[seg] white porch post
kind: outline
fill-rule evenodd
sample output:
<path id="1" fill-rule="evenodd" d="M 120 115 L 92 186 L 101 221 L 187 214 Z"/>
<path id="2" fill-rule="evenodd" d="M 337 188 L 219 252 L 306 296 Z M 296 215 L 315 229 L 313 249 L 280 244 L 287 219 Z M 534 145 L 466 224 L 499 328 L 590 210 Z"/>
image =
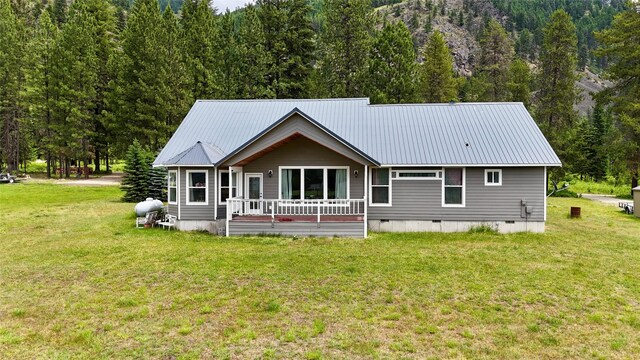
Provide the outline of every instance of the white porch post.
<path id="1" fill-rule="evenodd" d="M 218 186 L 217 182 L 218 178 L 218 171 L 217 167 L 214 166 L 214 179 L 213 183 L 214 199 L 214 221 L 218 220 L 217 219 L 217 211 L 218 213 L 217 207 L 219 201 L 218 198 L 219 193 L 218 190 Z"/>
<path id="2" fill-rule="evenodd" d="M 369 180 L 368 171 L 368 165 L 365 165 L 364 170 L 364 180 L 363 178 L 364 186 L 364 196 L 363 200 L 364 212 L 364 238 L 367 238 L 368 234 L 368 215 L 367 217 L 368 209 L 368 178 Z"/>
<path id="3" fill-rule="evenodd" d="M 181 175 L 180 177 L 181 172 L 180 168 L 178 165 L 177 172 L 177 194 L 178 210 L 178 214 L 177 219 L 180 220 L 181 220 L 181 202 L 182 200 L 180 196 L 181 190 L 181 180 L 180 182 Z M 186 191 L 185 189 L 185 193 L 186 195 Z"/>
<path id="4" fill-rule="evenodd" d="M 226 220 L 225 218 L 226 224 L 226 229 L 225 236 L 227 237 L 231 236 L 229 234 L 229 223 L 231 215 L 231 200 L 228 198 L 227 197 L 226 204 Z"/>

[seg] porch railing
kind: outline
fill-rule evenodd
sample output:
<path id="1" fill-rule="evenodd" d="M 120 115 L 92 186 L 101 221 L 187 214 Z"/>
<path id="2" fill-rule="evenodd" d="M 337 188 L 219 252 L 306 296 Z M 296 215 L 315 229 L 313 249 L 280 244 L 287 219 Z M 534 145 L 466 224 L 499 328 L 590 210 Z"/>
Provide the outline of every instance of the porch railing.
<path id="1" fill-rule="evenodd" d="M 362 216 L 364 221 L 364 230 L 366 238 L 367 207 L 366 204 L 366 199 L 319 199 L 293 200 L 271 199 L 245 199 L 241 197 L 229 198 L 226 201 L 227 218 L 226 216 L 227 234 L 229 234 L 229 222 L 234 215 L 245 216 L 266 216 L 273 224 L 278 216 L 313 216 L 319 227 L 323 216 Z"/>
<path id="2" fill-rule="evenodd" d="M 291 216 L 306 216 L 310 215 L 321 216 L 335 215 L 352 216 L 364 215 L 366 210 L 364 199 L 343 199 L 313 200 L 309 199 L 305 200 L 252 199 L 235 198 L 229 198 L 227 201 L 227 212 L 229 216 L 238 215 L 246 215 Z"/>

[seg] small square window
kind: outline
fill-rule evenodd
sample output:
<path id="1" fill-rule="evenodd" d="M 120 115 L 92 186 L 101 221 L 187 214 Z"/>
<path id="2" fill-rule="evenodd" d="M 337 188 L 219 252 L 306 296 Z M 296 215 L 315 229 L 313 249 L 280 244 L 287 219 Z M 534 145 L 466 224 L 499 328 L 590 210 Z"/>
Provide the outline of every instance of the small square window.
<path id="1" fill-rule="evenodd" d="M 500 169 L 486 169 L 485 172 L 485 186 L 501 186 L 502 184 L 502 170 Z"/>

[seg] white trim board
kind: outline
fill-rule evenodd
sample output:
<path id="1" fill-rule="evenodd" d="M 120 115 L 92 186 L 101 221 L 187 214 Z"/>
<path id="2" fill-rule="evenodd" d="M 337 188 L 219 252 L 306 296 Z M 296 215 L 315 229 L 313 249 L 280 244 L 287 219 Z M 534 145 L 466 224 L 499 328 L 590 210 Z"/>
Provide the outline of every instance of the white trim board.
<path id="1" fill-rule="evenodd" d="M 392 185 L 393 181 L 392 177 L 391 168 L 380 167 L 370 168 L 369 175 L 369 179 L 368 186 L 369 190 L 368 192 L 369 196 L 369 200 L 368 205 L 372 207 L 391 207 L 393 202 L 392 197 Z M 389 190 L 388 198 L 389 202 L 387 203 L 373 203 L 373 195 L 372 189 L 374 185 L 372 183 L 373 172 L 378 169 L 387 169 L 389 173 L 389 184 L 387 185 Z M 380 186 L 385 186 L 384 184 Z"/>
<path id="2" fill-rule="evenodd" d="M 170 170 L 168 171 L 167 184 L 167 203 L 172 205 L 176 205 L 178 204 L 179 194 L 178 173 L 180 172 L 177 170 Z M 176 178 L 175 181 L 176 197 L 174 201 L 172 202 L 170 198 L 170 191 L 171 187 L 170 184 L 171 174 L 174 173 Z"/>
<path id="3" fill-rule="evenodd" d="M 186 173 L 186 181 L 185 192 L 186 198 L 185 204 L 191 206 L 207 206 L 209 203 L 209 182 L 208 184 L 209 178 L 209 170 L 186 170 L 185 175 Z M 190 188 L 189 183 L 189 177 L 191 173 L 205 173 L 205 184 L 204 188 L 205 190 L 205 202 L 190 202 L 189 191 Z"/>
<path id="4" fill-rule="evenodd" d="M 282 199 L 282 180 L 281 171 L 284 169 L 301 169 L 301 196 L 300 200 L 304 200 L 304 169 L 323 169 L 323 199 L 313 199 L 316 200 L 335 200 L 333 199 L 328 199 L 328 178 L 327 174 L 329 169 L 346 169 L 347 174 L 346 178 L 347 182 L 347 188 L 346 199 L 350 199 L 350 191 L 351 179 L 350 181 L 351 174 L 349 166 L 278 166 L 278 200 L 295 200 L 293 199 Z"/>
<path id="5" fill-rule="evenodd" d="M 442 192 L 441 207 L 454 208 L 459 207 L 457 208 L 462 208 L 466 206 L 466 168 L 462 167 L 462 204 L 445 204 L 445 189 L 447 185 L 445 185 L 446 173 L 443 173 L 442 186 Z M 449 187 L 457 187 L 460 185 L 449 185 Z M 447 168 L 443 168 L 443 172 L 446 172 Z"/>

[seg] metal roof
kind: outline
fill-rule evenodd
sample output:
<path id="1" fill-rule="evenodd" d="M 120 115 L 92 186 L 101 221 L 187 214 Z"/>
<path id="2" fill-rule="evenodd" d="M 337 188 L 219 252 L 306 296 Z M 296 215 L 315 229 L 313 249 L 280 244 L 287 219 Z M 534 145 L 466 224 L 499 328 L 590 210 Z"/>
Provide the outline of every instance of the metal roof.
<path id="1" fill-rule="evenodd" d="M 210 165 L 217 162 L 226 155 L 221 150 L 210 144 L 205 144 L 199 141 L 197 143 L 165 162 L 164 165 Z"/>
<path id="2" fill-rule="evenodd" d="M 410 166 L 414 165 L 517 166 L 561 166 L 559 159 L 522 103 L 464 103 L 440 104 L 373 105 L 365 98 L 352 99 L 298 100 L 198 100 L 155 161 L 154 165 L 167 165 L 169 160 L 192 146 L 198 141 L 216 148 L 223 154 L 218 160 L 211 158 L 211 163 L 216 163 L 220 158 L 233 153 L 244 144 L 296 109 L 382 165 Z"/>

